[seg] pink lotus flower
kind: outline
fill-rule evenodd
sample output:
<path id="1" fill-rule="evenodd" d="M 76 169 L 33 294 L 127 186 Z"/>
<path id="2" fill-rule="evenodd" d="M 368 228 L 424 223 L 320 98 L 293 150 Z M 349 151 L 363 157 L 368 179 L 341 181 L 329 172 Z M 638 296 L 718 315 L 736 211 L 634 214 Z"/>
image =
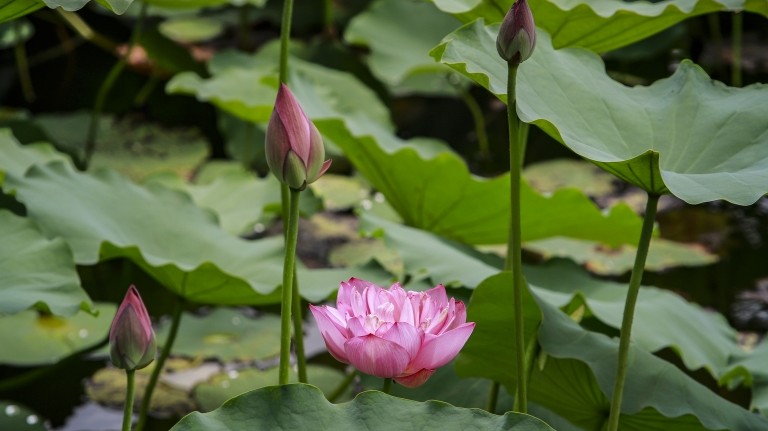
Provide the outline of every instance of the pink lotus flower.
<path id="1" fill-rule="evenodd" d="M 296 99 L 285 84 L 280 84 L 274 108 L 268 124 L 266 136 L 266 157 L 268 165 L 275 176 L 283 183 L 294 189 L 301 190 L 324 174 L 331 164 L 331 160 L 325 160 L 325 151 L 321 135 L 313 123 L 309 120 Z"/>
<path id="2" fill-rule="evenodd" d="M 109 335 L 110 347 L 110 357 L 112 362 L 116 367 L 128 370 L 132 370 L 144 368 L 154 360 L 156 352 L 156 342 L 149 315 L 135 286 L 131 285 L 113 320 Z"/>
<path id="3" fill-rule="evenodd" d="M 329 351 L 340 362 L 351 364 L 362 372 L 383 378 L 391 378 L 406 387 L 417 387 L 424 383 L 436 369 L 450 362 L 459 352 L 473 331 L 475 323 L 466 323 L 466 310 L 463 303 L 447 297 L 444 286 L 439 285 L 425 292 L 406 291 L 397 283 L 386 289 L 366 281 L 353 278 L 341 283 L 337 299 L 337 307 L 309 305 Z"/>
<path id="4" fill-rule="evenodd" d="M 517 65 L 529 58 L 535 48 L 536 34 L 533 16 L 526 0 L 517 0 L 510 9 L 506 15 L 501 25 L 496 43 L 498 54 L 510 64 Z"/>

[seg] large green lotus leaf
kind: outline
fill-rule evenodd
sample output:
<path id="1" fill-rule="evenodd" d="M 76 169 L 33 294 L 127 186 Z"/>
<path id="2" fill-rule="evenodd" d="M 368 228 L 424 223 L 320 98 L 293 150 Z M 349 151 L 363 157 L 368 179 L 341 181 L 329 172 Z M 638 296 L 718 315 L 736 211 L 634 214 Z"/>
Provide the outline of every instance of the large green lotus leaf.
<path id="1" fill-rule="evenodd" d="M 670 292 L 644 286 L 637 305 L 633 339 L 640 348 L 653 352 L 669 347 L 679 354 L 686 366 L 693 370 L 704 367 L 717 377 L 723 374 L 729 361 L 737 354 L 736 335 L 721 315 L 705 311 Z M 450 242 L 433 234 L 394 223 L 363 212 L 361 219 L 361 230 L 379 233 L 390 246 L 399 252 L 405 264 L 406 273 L 417 278 L 429 277 L 434 284 L 460 285 L 471 288 L 500 271 L 502 263 L 498 258 L 494 261 L 464 246 Z M 616 329 L 620 328 L 626 294 L 626 285 L 595 279 L 575 264 L 564 260 L 556 260 L 541 266 L 524 265 L 523 270 L 533 292 L 542 299 L 558 307 L 583 304 L 600 321 Z"/>
<path id="2" fill-rule="evenodd" d="M 768 362 L 768 341 L 764 339 L 750 353 L 742 352 L 738 359 L 731 364 L 732 370 L 721 378 L 721 383 L 725 382 L 731 385 L 746 382 L 747 385 L 752 387 L 752 398 L 750 407 L 759 410 L 764 416 L 768 417 L 768 368 L 765 367 Z"/>
<path id="3" fill-rule="evenodd" d="M 57 160 L 65 162 L 71 160 L 65 155 L 58 152 L 49 144 L 40 143 L 25 145 L 21 145 L 14 137 L 10 129 L 0 129 L 0 153 L 5 161 L 0 161 L 0 184 L 2 184 L 2 180 L 6 174 L 19 176 L 23 175 L 28 168 L 36 164 L 42 164 Z"/>
<path id="4" fill-rule="evenodd" d="M 0 22 L 10 21 L 31 13 L 43 7 L 45 4 L 38 0 L 4 0 L 0 5 Z"/>
<path id="5" fill-rule="evenodd" d="M 197 385 L 194 390 L 194 398 L 202 411 L 210 411 L 216 409 L 229 399 L 252 390 L 274 385 L 279 379 L 279 367 L 274 367 L 266 370 L 249 369 L 225 372 L 211 377 L 207 382 Z M 307 375 L 310 384 L 319 388 L 327 397 L 344 381 L 344 374 L 338 370 L 323 366 L 308 364 L 307 369 Z M 350 387 L 339 400 L 346 401 L 352 399 Z M 289 376 L 289 382 L 298 382 L 297 373 L 292 369 Z"/>
<path id="6" fill-rule="evenodd" d="M 365 57 L 372 73 L 380 80 L 385 83 L 397 94 L 412 93 L 443 94 L 455 94 L 461 87 L 449 81 L 448 75 L 452 71 L 443 65 L 436 63 L 427 54 L 444 36 L 457 28 L 461 23 L 451 16 L 440 11 L 432 4 L 407 0 L 379 0 L 372 3 L 367 10 L 357 15 L 350 21 L 344 34 L 345 39 L 349 44 L 365 46 L 370 49 L 370 54 Z M 417 87 L 410 80 L 417 80 L 423 86 Z"/>
<path id="7" fill-rule="evenodd" d="M 81 310 L 90 311 L 91 303 L 86 293 L 81 287 L 72 254 L 64 241 L 60 237 L 50 240 L 41 233 L 32 222 L 5 210 L 0 210 L 0 287 L 3 299 L 0 303 L 0 314 L 12 314 L 33 307 L 39 311 L 61 315 L 71 315 Z"/>
<path id="8" fill-rule="evenodd" d="M 631 346 L 626 384 L 622 409 L 621 430 L 659 430 L 680 429 L 739 430 L 763 429 L 768 427 L 768 420 L 722 398 L 689 377 L 674 365 L 659 358 L 636 346 Z M 612 393 L 618 352 L 618 339 L 585 330 L 558 309 L 544 301 L 538 301 L 543 314 L 542 324 L 539 331 L 539 341 L 543 350 L 552 358 L 574 359 L 585 363 L 594 375 L 597 384 L 588 389 L 581 385 L 580 391 L 594 393 L 598 389 L 608 396 Z M 594 406 L 603 408 L 594 419 L 607 422 L 608 411 L 604 402 Z M 558 378 L 557 386 L 561 392 L 572 392 L 580 389 L 565 389 L 561 386 L 568 383 L 568 378 Z M 546 397 L 542 397 L 541 404 L 557 412 L 557 407 L 546 402 Z M 533 379 L 530 385 L 540 391 L 544 388 Z M 691 415 L 698 421 L 692 420 Z"/>
<path id="9" fill-rule="evenodd" d="M 43 421 L 39 416 L 29 409 L 15 402 L 9 401 L 0 401 L 0 428 L 5 430 L 26 431 L 45 431 L 48 429 Z"/>
<path id="10" fill-rule="evenodd" d="M 707 311 L 669 291 L 652 287 L 643 287 L 640 292 L 635 314 L 633 329 L 633 340 L 638 347 L 650 352 L 657 352 L 668 346 L 678 353 L 689 370 L 704 368 L 717 377 L 725 370 L 731 359 L 739 353 L 736 331 L 730 327 L 724 317 L 718 313 Z M 611 327 L 620 329 L 627 290 L 626 284 L 605 281 L 594 278 L 570 261 L 556 260 L 542 266 L 525 266 L 525 275 L 537 297 L 555 306 L 575 309 L 577 305 L 584 304 L 592 315 Z"/>
<path id="11" fill-rule="evenodd" d="M 252 391 L 227 401 L 221 408 L 209 413 L 193 413 L 185 417 L 173 427 L 174 431 L 247 429 L 260 430 L 290 429 L 295 430 L 307 429 L 360 430 L 417 430 L 436 429 L 449 431 L 470 429 L 535 431 L 553 430 L 548 425 L 528 415 L 509 413 L 502 416 L 493 415 L 481 410 L 460 408 L 438 401 L 416 402 L 387 395 L 377 391 L 363 392 L 350 402 L 336 405 L 327 401 L 320 390 L 313 386 L 302 384 L 291 384 L 280 386 L 272 386 Z"/>
<path id="12" fill-rule="evenodd" d="M 587 430 L 603 430 L 608 418 L 608 398 L 611 392 L 615 372 L 618 341 L 601 334 L 587 331 L 545 299 L 537 297 L 541 289 L 534 289 L 534 296 L 527 295 L 524 300 L 526 332 L 534 331 L 540 321 L 538 337 L 543 353 L 538 355 L 529 387 L 531 400 Z M 623 409 L 621 430 L 704 430 L 763 429 L 768 421 L 719 397 L 692 379 L 672 364 L 654 356 L 638 346 L 633 346 Z M 515 389 L 514 356 L 514 339 L 510 332 L 513 324 L 511 280 L 511 273 L 502 273 L 486 280 L 475 289 L 468 308 L 468 320 L 477 322 L 476 329 L 457 359 L 457 371 L 461 376 L 484 377 L 502 382 L 510 392 Z M 526 277 L 532 281 L 531 271 L 526 267 Z M 654 319 L 664 320 L 657 314 Z"/>
<path id="13" fill-rule="evenodd" d="M 157 124 L 144 122 L 129 118 L 118 120 L 108 116 L 104 116 L 100 119 L 99 132 L 95 151 L 89 163 L 89 169 L 107 168 L 114 169 L 139 182 L 150 175 L 160 172 L 172 172 L 185 177 L 191 176 L 193 172 L 208 156 L 208 147 L 204 137 L 196 129 L 164 128 Z M 91 116 L 90 112 L 79 111 L 74 113 L 38 115 L 34 120 L 58 146 L 81 156 L 84 152 L 83 144 L 87 138 L 88 125 Z"/>
<path id="14" fill-rule="evenodd" d="M 191 73 L 183 73 L 175 76 L 166 86 L 170 93 L 194 94 L 200 101 L 209 101 L 224 110 L 243 119 L 256 122 L 267 122 L 271 113 L 277 90 L 278 44 L 268 44 L 253 56 L 229 51 L 216 55 L 209 64 L 211 78 L 203 79 Z M 350 74 L 307 62 L 297 58 L 291 58 L 290 87 L 309 117 L 316 122 L 323 119 L 340 119 L 355 136 L 373 134 L 377 137 L 398 141 L 393 135 L 394 128 L 387 109 L 378 98 L 375 93 Z"/>
<path id="15" fill-rule="evenodd" d="M 66 164 L 34 165 L 24 177 L 7 176 L 5 187 L 15 190 L 17 199 L 25 204 L 29 215 L 47 236 L 60 236 L 68 243 L 78 264 L 90 265 L 107 258 L 128 257 L 172 291 L 192 301 L 226 304 L 250 304 L 277 301 L 278 292 L 274 291 L 281 278 L 281 238 L 249 242 L 230 236 L 220 229 L 209 213 L 195 206 L 185 194 L 159 187 L 149 189 L 138 186 L 112 171 L 101 171 L 85 174 L 77 172 Z"/>
<path id="16" fill-rule="evenodd" d="M 42 315 L 32 310 L 23 311 L 13 315 L 0 316 L 0 344 L 7 347 L 0 349 L 0 364 L 19 366 L 32 366 L 53 364 L 66 357 L 93 346 L 106 338 L 117 307 L 112 304 L 97 304 L 94 308 L 96 315 L 82 311 L 70 317 L 61 317 L 50 315 Z"/>
<path id="17" fill-rule="evenodd" d="M 223 362 L 236 361 L 241 361 L 245 362 L 270 358 L 279 355 L 280 335 L 280 318 L 275 315 L 266 314 L 257 318 L 246 317 L 241 311 L 225 308 L 217 308 L 209 314 L 202 317 L 185 313 L 181 321 L 178 334 L 173 346 L 173 354 L 200 359 L 216 359 Z M 170 326 L 165 325 L 157 331 L 158 340 L 165 340 Z"/>
<path id="18" fill-rule="evenodd" d="M 412 148 L 404 148 L 392 153 L 387 152 L 370 139 L 360 139 L 354 144 L 344 139 L 335 139 L 355 165 L 377 190 L 384 194 L 388 201 L 408 225 L 425 229 L 462 242 L 473 244 L 494 244 L 505 243 L 507 239 L 509 206 L 509 180 L 507 174 L 489 180 L 473 176 L 463 161 L 455 153 L 444 152 L 426 160 Z M 523 242 L 555 236 L 564 236 L 602 242 L 613 245 L 637 242 L 641 220 L 626 205 L 620 204 L 605 214 L 577 189 L 562 189 L 547 197 L 536 192 L 524 183 L 521 192 L 521 207 Z"/>
<path id="19" fill-rule="evenodd" d="M 595 242 L 559 237 L 554 237 L 535 241 L 527 242 L 524 246 L 526 250 L 535 252 L 545 259 L 550 259 L 556 257 L 568 258 L 583 265 L 591 272 L 602 275 L 621 275 L 631 271 L 637 250 L 636 246 L 625 244 L 619 247 L 611 248 Z M 676 267 L 690 267 L 710 265 L 718 261 L 718 256 L 709 252 L 702 246 L 698 244 L 684 244 L 655 237 L 651 242 L 644 270 L 657 272 Z"/>
<path id="20" fill-rule="evenodd" d="M 768 166 L 768 104 L 763 102 L 768 96 L 768 85 L 757 84 L 743 88 L 732 88 L 711 80 L 701 68 L 688 61 L 683 61 L 674 75 L 646 87 L 626 87 L 607 76 L 601 58 L 588 51 L 574 48 L 554 50 L 546 33 L 539 31 L 536 50 L 530 59 L 521 65 L 517 84 L 518 114 L 523 121 L 534 123 L 576 152 L 623 179 L 652 193 L 670 192 L 692 204 L 721 199 L 742 205 L 752 204 L 768 190 L 768 183 L 765 179 Z M 468 75 L 498 95 L 506 94 L 506 66 L 496 53 L 495 42 L 498 25 L 486 26 L 479 20 L 456 31 L 432 52 L 435 57 Z"/>
<path id="21" fill-rule="evenodd" d="M 269 205 L 279 205 L 280 199 L 279 183 L 273 175 L 262 179 L 254 177 L 252 173 L 240 169 L 236 170 L 228 170 L 217 176 L 209 183 L 191 184 L 176 175 L 166 175 L 150 177 L 147 184 L 161 184 L 167 187 L 184 191 L 190 195 L 193 200 L 199 207 L 209 209 L 215 213 L 222 228 L 230 234 L 237 235 L 254 232 L 254 226 L 262 218 L 265 207 Z"/>
<path id="22" fill-rule="evenodd" d="M 385 242 L 398 252 L 404 261 L 406 273 L 420 277 L 429 276 L 435 284 L 454 285 L 469 287 L 473 287 L 477 285 L 483 280 L 499 271 L 495 266 L 482 260 L 468 247 L 442 238 L 428 232 L 406 226 L 380 218 L 368 213 L 362 213 L 360 219 L 360 227 L 362 231 L 383 236 Z"/>
<path id="23" fill-rule="evenodd" d="M 358 137 L 369 137 L 385 148 L 400 148 L 407 142 L 397 137 L 388 110 L 375 93 L 351 74 L 307 62 L 297 58 L 291 58 L 290 87 L 305 111 L 325 136 L 337 144 L 339 139 L 352 140 L 352 146 Z M 271 113 L 277 89 L 278 45 L 273 43 L 267 45 L 254 55 L 231 52 L 224 52 L 215 56 L 209 64 L 211 78 L 205 80 L 192 73 L 183 73 L 175 76 L 167 85 L 167 92 L 195 95 L 198 100 L 210 102 L 228 113 L 249 121 L 267 122 Z M 422 154 L 433 154 L 448 147 L 442 142 L 425 139 L 411 140 Z"/>
<path id="24" fill-rule="evenodd" d="M 467 306 L 467 320 L 477 323 L 475 329 L 456 360 L 457 375 L 464 377 L 485 377 L 495 381 L 505 383 L 511 392 L 515 391 L 517 362 L 515 354 L 516 334 L 512 330 L 511 317 L 513 313 L 512 285 L 514 277 L 511 272 L 502 272 L 488 278 L 477 285 Z M 527 287 L 523 294 L 525 345 L 536 337 L 537 330 L 541 322 L 541 310 Z M 503 367 L 498 366 L 502 362 L 506 363 Z"/>
<path id="25" fill-rule="evenodd" d="M 50 8 L 61 8 L 67 11 L 75 11 L 80 9 L 86 5 L 90 0 L 41 0 Z M 123 14 L 133 1 L 134 0 L 95 0 L 100 4 L 117 14 Z"/>
<path id="26" fill-rule="evenodd" d="M 613 50 L 644 39 L 689 18 L 704 14 L 723 11 L 739 11 L 744 10 L 768 16 L 768 6 L 760 0 L 669 0 L 654 2 L 629 2 L 613 0 L 540 0 L 529 2 L 537 25 L 551 33 L 555 47 L 578 46 L 598 52 Z M 455 15 L 466 23 L 482 17 L 487 22 L 500 22 L 512 4 L 514 0 L 431 0 L 441 9 Z"/>

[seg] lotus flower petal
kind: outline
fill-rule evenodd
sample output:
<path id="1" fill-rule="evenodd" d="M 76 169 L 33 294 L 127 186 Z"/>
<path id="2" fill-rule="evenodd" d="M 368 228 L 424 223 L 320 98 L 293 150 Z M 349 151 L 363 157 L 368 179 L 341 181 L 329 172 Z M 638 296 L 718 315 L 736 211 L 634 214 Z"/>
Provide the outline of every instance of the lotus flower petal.
<path id="1" fill-rule="evenodd" d="M 410 356 L 406 349 L 391 341 L 372 335 L 352 338 L 346 341 L 345 348 L 348 357 L 351 363 L 362 372 L 383 378 L 393 378 L 401 374 L 409 364 Z"/>
<path id="2" fill-rule="evenodd" d="M 466 323 L 466 324 L 437 336 L 429 334 L 425 335 L 425 341 L 420 350 L 418 355 L 409 366 L 409 371 L 415 371 L 421 369 L 436 369 L 443 366 L 449 362 L 457 355 L 468 339 L 474 329 L 475 323 Z"/>
<path id="3" fill-rule="evenodd" d="M 421 385 L 433 374 L 435 370 L 426 369 L 422 369 L 418 371 L 418 372 L 404 376 L 396 377 L 394 380 L 399 384 L 406 387 L 413 388 L 417 387 Z"/>
<path id="4" fill-rule="evenodd" d="M 317 323 L 319 329 L 329 351 L 334 358 L 341 362 L 348 362 L 344 347 L 344 344 L 347 338 L 345 333 L 347 328 L 340 328 L 335 319 L 331 317 L 327 307 L 317 307 L 310 304 L 310 309 Z"/>

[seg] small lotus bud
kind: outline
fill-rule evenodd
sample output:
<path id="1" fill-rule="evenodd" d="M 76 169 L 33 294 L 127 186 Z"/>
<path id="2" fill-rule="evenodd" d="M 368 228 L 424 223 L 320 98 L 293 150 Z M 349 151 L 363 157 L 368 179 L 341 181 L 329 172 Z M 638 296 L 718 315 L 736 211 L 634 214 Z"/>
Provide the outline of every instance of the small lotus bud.
<path id="1" fill-rule="evenodd" d="M 517 0 L 510 9 L 506 15 L 501 25 L 496 43 L 498 54 L 510 64 L 517 65 L 529 58 L 534 49 L 536 36 L 535 26 L 532 13 L 528 5 L 526 0 Z"/>
<path id="2" fill-rule="evenodd" d="M 156 353 L 156 342 L 150 319 L 147 311 L 136 288 L 131 285 L 113 320 L 109 335 L 111 361 L 116 367 L 128 370 L 132 370 L 144 368 L 154 360 Z"/>
<path id="3" fill-rule="evenodd" d="M 266 154 L 267 162 L 272 172 L 279 180 L 293 189 L 301 190 L 324 174 L 331 164 L 331 160 L 324 160 L 325 152 L 321 135 L 313 123 L 309 120 L 296 99 L 286 85 L 280 84 L 274 109 L 267 127 L 266 140 Z"/>

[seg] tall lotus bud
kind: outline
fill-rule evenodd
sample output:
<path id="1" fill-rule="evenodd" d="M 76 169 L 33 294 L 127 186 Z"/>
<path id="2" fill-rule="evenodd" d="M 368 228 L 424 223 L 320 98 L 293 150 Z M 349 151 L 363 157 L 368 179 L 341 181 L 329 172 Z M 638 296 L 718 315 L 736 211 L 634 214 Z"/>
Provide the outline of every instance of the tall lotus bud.
<path id="1" fill-rule="evenodd" d="M 147 311 L 137 289 L 131 285 L 113 320 L 109 335 L 109 339 L 111 348 L 110 353 L 111 361 L 116 367 L 128 370 L 132 370 L 144 368 L 154 360 L 156 352 L 156 342 L 150 319 Z"/>
<path id="2" fill-rule="evenodd" d="M 324 160 L 325 153 L 321 135 L 313 123 L 309 120 L 296 99 L 286 85 L 281 84 L 277 96 L 273 112 L 267 127 L 266 140 L 266 154 L 267 162 L 272 172 L 279 180 L 293 189 L 301 190 L 324 174 L 331 164 L 331 160 Z"/>
<path id="3" fill-rule="evenodd" d="M 506 15 L 501 25 L 496 44 L 499 55 L 509 63 L 513 65 L 517 65 L 529 58 L 534 49 L 536 36 L 535 27 L 533 16 L 526 0 L 517 0 L 513 5 Z"/>

